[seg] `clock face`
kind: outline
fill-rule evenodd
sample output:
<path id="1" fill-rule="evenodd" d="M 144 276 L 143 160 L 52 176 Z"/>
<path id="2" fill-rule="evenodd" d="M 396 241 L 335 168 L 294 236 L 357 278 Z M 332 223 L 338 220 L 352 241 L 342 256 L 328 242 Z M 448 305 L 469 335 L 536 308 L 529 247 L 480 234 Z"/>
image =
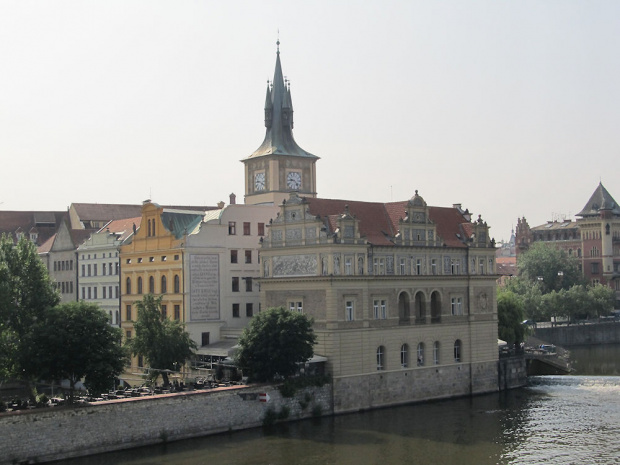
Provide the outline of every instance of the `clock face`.
<path id="1" fill-rule="evenodd" d="M 255 173 L 255 190 L 260 191 L 261 191 L 265 189 L 265 172 Z"/>
<path id="2" fill-rule="evenodd" d="M 289 189 L 296 190 L 300 188 L 301 186 L 301 174 L 298 172 L 289 172 L 287 176 L 287 186 Z"/>

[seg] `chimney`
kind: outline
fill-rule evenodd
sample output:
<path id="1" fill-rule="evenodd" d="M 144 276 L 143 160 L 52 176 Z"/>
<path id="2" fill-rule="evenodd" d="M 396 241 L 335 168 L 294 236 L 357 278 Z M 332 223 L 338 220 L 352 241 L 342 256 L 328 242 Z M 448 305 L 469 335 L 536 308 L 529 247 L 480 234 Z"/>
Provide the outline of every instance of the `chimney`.
<path id="1" fill-rule="evenodd" d="M 231 205 L 235 205 L 236 203 L 236 195 L 233 193 L 231 193 L 230 196 L 229 204 Z"/>
<path id="2" fill-rule="evenodd" d="M 225 202 L 221 201 L 219 202 L 218 202 L 217 206 L 219 209 L 223 209 L 225 205 Z"/>

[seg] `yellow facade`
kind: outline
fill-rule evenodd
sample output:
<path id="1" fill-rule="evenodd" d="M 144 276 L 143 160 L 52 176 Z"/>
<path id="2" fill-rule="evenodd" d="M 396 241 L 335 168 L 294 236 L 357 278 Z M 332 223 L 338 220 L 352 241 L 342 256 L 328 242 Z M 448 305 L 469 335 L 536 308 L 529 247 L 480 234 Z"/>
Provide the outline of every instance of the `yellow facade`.
<path id="1" fill-rule="evenodd" d="M 143 296 L 150 293 L 162 297 L 162 311 L 166 311 L 166 317 L 185 321 L 185 302 L 183 264 L 184 257 L 183 238 L 177 239 L 169 228 L 164 227 L 162 219 L 163 208 L 153 203 L 146 203 L 143 208 L 141 225 L 136 231 L 131 242 L 120 247 L 121 273 L 121 326 L 125 340 L 134 335 L 133 324 L 137 317 L 136 302 L 142 300 Z M 138 368 L 138 359 L 132 359 L 132 373 Z"/>

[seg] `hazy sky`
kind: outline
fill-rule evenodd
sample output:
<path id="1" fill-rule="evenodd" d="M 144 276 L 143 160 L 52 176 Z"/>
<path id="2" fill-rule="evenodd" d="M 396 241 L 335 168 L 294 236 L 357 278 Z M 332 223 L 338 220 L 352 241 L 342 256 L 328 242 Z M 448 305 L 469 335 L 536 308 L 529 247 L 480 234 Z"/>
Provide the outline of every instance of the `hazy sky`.
<path id="1" fill-rule="evenodd" d="M 318 193 L 321 197 L 385 202 L 410 198 L 417 189 L 429 205 L 448 206 L 458 202 L 489 223 L 496 240 L 507 239 L 518 217 L 525 216 L 532 227 L 560 215 L 574 216 L 585 204 L 600 180 L 620 202 L 620 1 L 292 1 L 55 1 L 0 0 L 0 210 L 63 210 L 73 202 L 138 203 L 149 198 L 160 204 L 213 205 L 234 192 L 242 203 L 244 174 L 242 160 L 259 147 L 265 134 L 263 111 L 266 83 L 273 76 L 278 29 L 283 73 L 290 79 L 295 115 L 295 139 L 302 148 L 322 158 L 317 163 Z"/>

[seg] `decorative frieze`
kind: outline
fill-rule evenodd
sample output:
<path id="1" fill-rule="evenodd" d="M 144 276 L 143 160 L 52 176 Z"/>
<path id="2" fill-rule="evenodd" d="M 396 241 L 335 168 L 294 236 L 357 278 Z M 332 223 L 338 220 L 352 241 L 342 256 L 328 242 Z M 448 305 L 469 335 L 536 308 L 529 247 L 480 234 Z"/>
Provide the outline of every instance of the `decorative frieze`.
<path id="1" fill-rule="evenodd" d="M 273 277 L 300 276 L 312 276 L 317 275 L 317 268 L 318 264 L 316 255 L 284 255 L 273 257 Z"/>

